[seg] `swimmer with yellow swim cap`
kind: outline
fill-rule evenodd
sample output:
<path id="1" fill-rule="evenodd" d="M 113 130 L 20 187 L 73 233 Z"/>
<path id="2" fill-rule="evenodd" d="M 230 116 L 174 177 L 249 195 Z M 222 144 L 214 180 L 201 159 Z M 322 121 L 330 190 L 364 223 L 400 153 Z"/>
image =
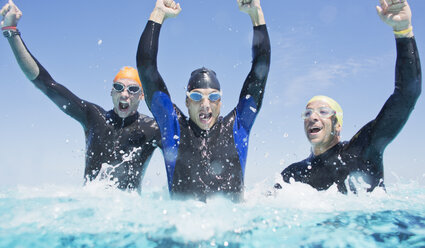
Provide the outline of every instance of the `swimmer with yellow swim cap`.
<path id="1" fill-rule="evenodd" d="M 304 129 L 307 137 L 311 143 L 314 154 L 318 155 L 324 152 L 336 144 L 340 141 L 340 133 L 343 121 L 343 114 L 342 109 L 338 103 L 330 97 L 324 96 L 315 96 L 308 101 L 305 111 L 301 114 L 304 120 Z"/>
<path id="2" fill-rule="evenodd" d="M 13 2 L 9 0 L 0 12 L 3 17 L 1 24 L 4 37 L 8 41 L 17 61 L 27 78 L 63 112 L 79 122 L 84 130 L 86 146 L 84 178 L 88 181 L 96 179 L 102 179 L 122 190 L 136 190 L 140 193 L 142 180 L 150 159 L 157 146 L 156 141 L 160 140 L 160 134 L 155 121 L 151 118 L 138 112 L 139 101 L 144 97 L 137 70 L 127 66 L 122 68 L 115 76 L 111 93 L 114 106 L 112 110 L 106 110 L 98 105 L 81 99 L 64 86 L 56 82 L 47 71 L 32 55 L 24 44 L 17 26 L 22 13 Z M 113 166 L 113 170 L 109 170 L 103 166 Z"/>
<path id="3" fill-rule="evenodd" d="M 396 41 L 397 55 L 394 93 L 388 99 L 375 119 L 368 123 L 359 130 L 350 141 L 341 142 L 340 137 L 343 121 L 343 111 L 339 104 L 332 98 L 325 96 L 315 96 L 308 101 L 306 108 L 302 114 L 304 121 L 304 129 L 311 146 L 311 155 L 302 161 L 292 164 L 283 170 L 281 174 L 285 183 L 293 181 L 305 183 L 319 190 L 325 190 L 335 184 L 340 192 L 345 193 L 350 190 L 356 192 L 360 189 L 365 189 L 369 192 L 378 187 L 384 187 L 383 154 L 386 147 L 397 135 L 407 121 L 421 92 L 421 70 L 419 56 L 412 30 L 411 21 L 411 10 L 406 0 L 380 0 L 380 5 L 376 9 L 381 19 L 392 27 Z M 281 188 L 282 184 L 276 184 L 274 188 Z M 359 186 L 360 181 L 364 184 Z"/>

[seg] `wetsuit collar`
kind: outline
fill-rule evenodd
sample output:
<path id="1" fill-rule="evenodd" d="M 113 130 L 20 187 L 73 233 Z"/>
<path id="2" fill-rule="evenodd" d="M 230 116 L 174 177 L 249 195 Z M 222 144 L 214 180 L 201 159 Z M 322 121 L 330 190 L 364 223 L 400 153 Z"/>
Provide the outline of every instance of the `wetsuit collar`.
<path id="1" fill-rule="evenodd" d="M 212 127 L 208 130 L 204 130 L 202 129 L 194 122 L 189 118 L 189 123 L 190 129 L 192 129 L 196 137 L 203 136 L 207 136 L 211 134 L 217 125 L 218 121 L 219 123 L 221 119 L 221 117 L 219 117 Z"/>
<path id="2" fill-rule="evenodd" d="M 107 117 L 111 124 L 112 124 L 115 126 L 121 127 L 125 127 L 131 124 L 139 118 L 139 113 L 137 112 L 134 114 L 125 118 L 122 118 L 117 115 L 113 110 L 111 110 L 107 113 Z"/>
<path id="3" fill-rule="evenodd" d="M 312 150 L 311 153 L 309 157 L 309 161 L 317 160 L 319 159 L 324 160 L 336 153 L 344 144 L 344 142 L 339 142 L 332 147 L 323 153 L 319 155 L 315 156 L 313 152 Z"/>

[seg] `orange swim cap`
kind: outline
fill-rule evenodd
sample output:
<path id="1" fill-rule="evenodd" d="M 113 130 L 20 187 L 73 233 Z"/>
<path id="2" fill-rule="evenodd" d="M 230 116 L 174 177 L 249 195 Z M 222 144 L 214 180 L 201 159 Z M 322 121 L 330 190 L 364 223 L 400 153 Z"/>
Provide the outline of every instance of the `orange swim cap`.
<path id="1" fill-rule="evenodd" d="M 135 68 L 128 66 L 122 67 L 115 77 L 113 81 L 114 82 L 119 81 L 119 79 L 124 79 L 122 78 L 130 79 L 135 81 L 142 87 L 138 72 Z"/>

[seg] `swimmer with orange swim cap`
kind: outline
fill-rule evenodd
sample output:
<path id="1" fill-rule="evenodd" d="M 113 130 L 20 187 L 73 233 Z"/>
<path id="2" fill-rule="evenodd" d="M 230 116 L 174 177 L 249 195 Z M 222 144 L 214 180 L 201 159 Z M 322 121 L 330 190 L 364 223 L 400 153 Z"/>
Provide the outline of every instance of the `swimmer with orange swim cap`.
<path id="1" fill-rule="evenodd" d="M 118 72 L 113 81 L 113 87 L 111 93 L 112 98 L 114 105 L 114 110 L 121 118 L 125 118 L 136 113 L 140 102 L 143 98 L 144 94 L 143 93 L 141 82 L 139 78 L 138 71 L 134 68 L 126 66 L 124 67 Z"/>
<path id="2" fill-rule="evenodd" d="M 156 141 L 160 139 L 160 134 L 155 121 L 151 118 L 141 114 L 137 111 L 140 101 L 144 96 L 137 70 L 127 66 L 122 68 L 114 78 L 111 93 L 114 108 L 106 112 L 102 107 L 79 98 L 62 85 L 57 83 L 34 57 L 30 53 L 22 41 L 20 33 L 16 27 L 22 13 L 13 2 L 10 0 L 1 10 L 2 20 L 1 24 L 3 34 L 8 41 L 22 70 L 30 81 L 57 105 L 59 109 L 79 122 L 84 130 L 86 141 L 86 161 L 84 177 L 89 181 L 96 178 L 107 179 L 109 183 L 121 189 L 140 191 L 142 178 L 151 157 L 156 147 Z M 103 166 L 109 166 L 112 170 L 101 170 Z"/>
<path id="3" fill-rule="evenodd" d="M 349 190 L 356 192 L 360 187 L 356 187 L 362 180 L 367 185 L 361 185 L 371 192 L 377 186 L 384 187 L 383 158 L 384 149 L 397 135 L 402 129 L 414 107 L 421 91 L 421 72 L 419 56 L 412 30 L 411 21 L 411 10 L 406 0 L 381 0 L 381 6 L 377 7 L 378 14 L 382 20 L 392 27 L 396 38 L 397 52 L 395 90 L 386 102 L 377 117 L 360 129 L 350 141 L 341 142 L 340 137 L 343 121 L 343 113 L 339 104 L 334 100 L 326 96 L 316 96 L 309 100 L 302 116 L 304 120 L 304 130 L 312 148 L 311 155 L 304 160 L 290 165 L 281 172 L 284 181 L 288 184 L 291 180 L 308 184 L 319 190 L 326 190 L 335 183 L 340 192 L 345 193 Z M 281 184 L 276 184 L 274 188 L 282 188 Z"/>

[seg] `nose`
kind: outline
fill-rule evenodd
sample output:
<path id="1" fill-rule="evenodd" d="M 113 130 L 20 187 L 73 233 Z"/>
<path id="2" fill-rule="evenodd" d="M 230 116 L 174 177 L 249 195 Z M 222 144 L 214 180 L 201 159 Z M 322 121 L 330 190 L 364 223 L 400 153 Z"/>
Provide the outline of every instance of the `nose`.
<path id="1" fill-rule="evenodd" d="M 313 111 L 313 112 L 308 119 L 314 121 L 318 121 L 319 120 L 319 116 L 317 112 L 316 114 L 316 111 Z"/>
<path id="2" fill-rule="evenodd" d="M 128 98 L 130 94 L 129 93 L 127 88 L 126 88 L 120 93 L 122 94 L 120 94 L 122 98 Z"/>
<path id="3" fill-rule="evenodd" d="M 208 108 L 209 108 L 210 104 L 210 102 L 208 98 L 204 97 L 203 97 L 200 103 L 201 107 Z"/>

